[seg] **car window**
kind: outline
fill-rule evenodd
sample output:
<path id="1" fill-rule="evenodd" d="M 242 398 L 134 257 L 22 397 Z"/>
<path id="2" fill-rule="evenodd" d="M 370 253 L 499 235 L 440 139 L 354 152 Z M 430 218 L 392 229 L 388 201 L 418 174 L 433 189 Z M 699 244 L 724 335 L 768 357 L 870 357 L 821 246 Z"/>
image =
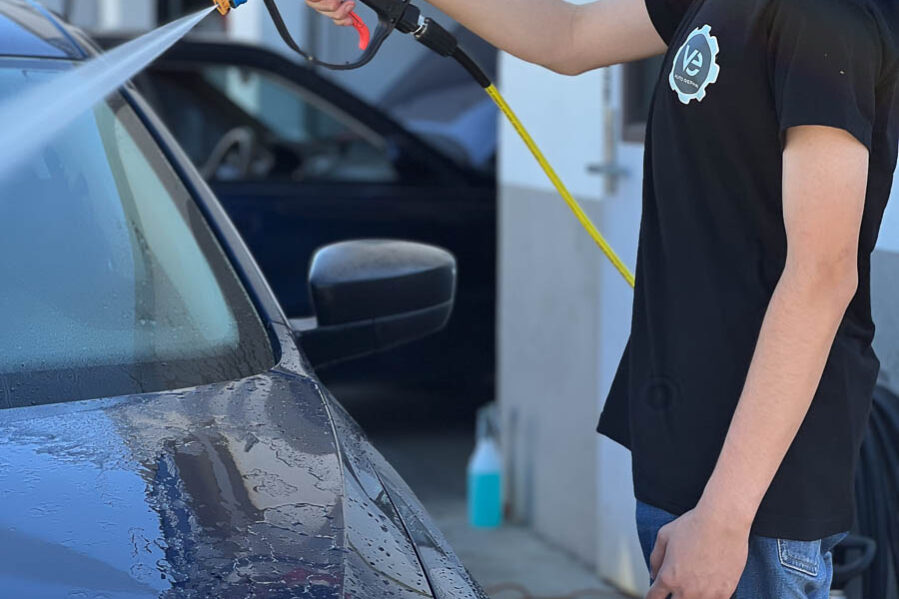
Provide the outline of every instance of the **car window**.
<path id="1" fill-rule="evenodd" d="M 247 67 L 209 64 L 154 67 L 143 80 L 149 99 L 163 116 L 204 176 L 213 181 L 268 180 L 388 183 L 397 181 L 397 173 L 391 160 L 386 140 L 309 92 L 272 73 Z"/>
<path id="2" fill-rule="evenodd" d="M 0 181 L 0 278 L 0 408 L 179 388 L 244 377 L 272 366 L 272 352 L 265 330 L 248 297 L 190 195 L 129 104 L 116 94 L 61 132 L 49 144 Z M 0 101 L 28 85 L 51 78 L 56 69 L 42 61 L 22 64 L 0 61 Z"/>

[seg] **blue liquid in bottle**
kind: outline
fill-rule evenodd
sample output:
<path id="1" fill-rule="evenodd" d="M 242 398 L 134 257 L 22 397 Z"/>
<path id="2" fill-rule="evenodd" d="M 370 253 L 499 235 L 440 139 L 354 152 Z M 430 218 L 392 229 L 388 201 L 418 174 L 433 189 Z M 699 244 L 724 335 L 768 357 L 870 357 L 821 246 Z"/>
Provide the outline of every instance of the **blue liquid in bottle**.
<path id="1" fill-rule="evenodd" d="M 497 473 L 470 473 L 468 480 L 468 501 L 470 526 L 477 528 L 498 528 L 502 523 L 501 475 Z"/>
<path id="2" fill-rule="evenodd" d="M 502 525 L 503 516 L 502 511 L 502 464 L 501 455 L 493 438 L 486 437 L 480 439 L 468 467 L 468 513 L 470 526 L 477 528 L 496 528 Z"/>

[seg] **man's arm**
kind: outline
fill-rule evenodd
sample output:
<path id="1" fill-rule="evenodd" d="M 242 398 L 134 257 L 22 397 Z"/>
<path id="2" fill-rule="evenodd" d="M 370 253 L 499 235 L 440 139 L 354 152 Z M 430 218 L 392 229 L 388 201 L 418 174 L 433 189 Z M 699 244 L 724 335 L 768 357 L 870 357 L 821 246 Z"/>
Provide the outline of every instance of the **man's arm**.
<path id="1" fill-rule="evenodd" d="M 653 571 L 658 577 L 646 599 L 667 599 L 670 594 L 677 599 L 729 599 L 746 565 L 749 530 L 764 496 L 806 416 L 817 389 L 838 328 L 858 285 L 857 259 L 860 230 L 866 193 L 869 155 L 867 149 L 849 133 L 836 128 L 805 126 L 789 129 L 783 159 L 783 206 L 788 245 L 786 267 L 769 304 L 744 389 L 717 465 L 696 508 L 661 531 L 652 558 Z"/>
<path id="2" fill-rule="evenodd" d="M 429 0 L 432 4 L 493 45 L 528 62 L 543 66 L 559 73 L 573 75 L 597 68 L 656 55 L 665 51 L 666 46 L 652 24 L 644 0 L 599 0 L 588 4 L 576 5 L 560 0 Z M 306 0 L 308 5 L 342 25 L 352 25 L 348 15 L 355 7 L 355 0 Z"/>

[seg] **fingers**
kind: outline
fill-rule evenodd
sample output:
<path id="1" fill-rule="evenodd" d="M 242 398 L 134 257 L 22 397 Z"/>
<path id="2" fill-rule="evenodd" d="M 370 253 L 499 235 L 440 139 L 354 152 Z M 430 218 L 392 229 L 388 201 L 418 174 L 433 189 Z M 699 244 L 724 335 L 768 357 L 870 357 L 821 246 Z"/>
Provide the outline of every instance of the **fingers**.
<path id="1" fill-rule="evenodd" d="M 650 557 L 651 575 L 651 579 L 656 579 L 662 567 L 667 549 L 668 538 L 664 528 L 659 531 L 652 553 Z"/>
<path id="2" fill-rule="evenodd" d="M 355 3 L 351 0 L 344 1 L 342 0 L 306 0 L 306 4 L 311 8 L 333 20 L 335 24 L 343 26 L 352 26 L 353 22 L 349 15 L 355 8 Z"/>
<path id="3" fill-rule="evenodd" d="M 667 584 L 665 579 L 659 575 L 662 570 L 662 568 L 667 550 L 668 538 L 666 528 L 662 528 L 659 532 L 650 557 L 651 577 L 654 581 L 646 599 L 668 599 L 675 594 L 672 588 Z"/>
<path id="4" fill-rule="evenodd" d="M 328 14 L 333 13 L 338 10 L 343 3 L 342 0 L 306 0 L 307 5 L 315 10 L 324 14 Z"/>
<path id="5" fill-rule="evenodd" d="M 656 580 L 651 587 L 645 599 L 668 599 L 673 596 L 673 591 L 659 580 Z"/>

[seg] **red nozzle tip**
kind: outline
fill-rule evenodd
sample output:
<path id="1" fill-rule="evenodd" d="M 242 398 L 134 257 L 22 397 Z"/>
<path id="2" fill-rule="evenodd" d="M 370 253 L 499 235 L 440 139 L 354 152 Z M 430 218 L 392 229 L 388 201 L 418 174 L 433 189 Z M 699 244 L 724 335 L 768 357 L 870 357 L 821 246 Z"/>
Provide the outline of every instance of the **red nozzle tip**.
<path id="1" fill-rule="evenodd" d="M 368 26 L 365 23 L 355 12 L 351 12 L 350 16 L 353 22 L 353 26 L 357 31 L 359 35 L 359 46 L 360 50 L 366 50 L 370 42 L 371 36 Z"/>

